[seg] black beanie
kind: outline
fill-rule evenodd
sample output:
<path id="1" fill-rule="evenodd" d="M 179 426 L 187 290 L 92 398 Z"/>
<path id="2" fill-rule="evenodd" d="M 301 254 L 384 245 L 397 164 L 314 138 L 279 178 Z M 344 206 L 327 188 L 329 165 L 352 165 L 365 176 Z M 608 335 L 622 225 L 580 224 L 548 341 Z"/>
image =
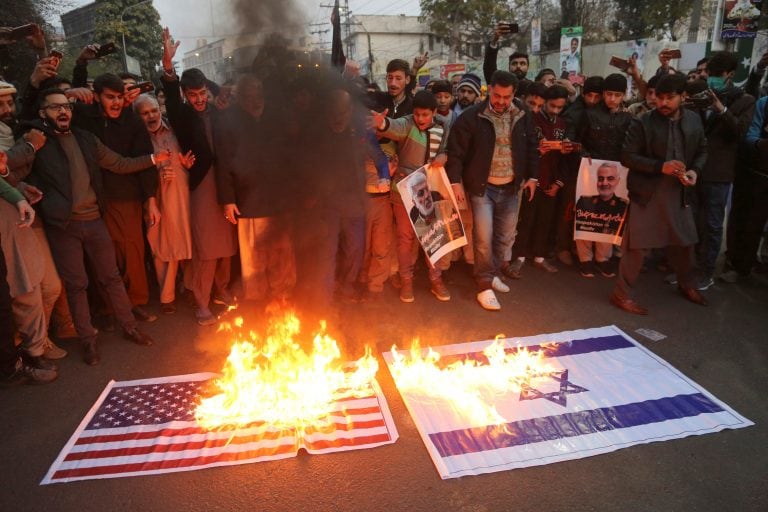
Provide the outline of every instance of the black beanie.
<path id="1" fill-rule="evenodd" d="M 603 91 L 621 92 L 622 93 L 626 92 L 627 86 L 627 79 L 623 74 L 614 73 L 616 74 L 611 74 L 606 77 L 603 82 Z"/>
<path id="2" fill-rule="evenodd" d="M 603 85 L 604 79 L 600 76 L 593 76 L 586 79 L 584 83 L 582 94 L 595 93 L 602 94 L 603 90 Z"/>

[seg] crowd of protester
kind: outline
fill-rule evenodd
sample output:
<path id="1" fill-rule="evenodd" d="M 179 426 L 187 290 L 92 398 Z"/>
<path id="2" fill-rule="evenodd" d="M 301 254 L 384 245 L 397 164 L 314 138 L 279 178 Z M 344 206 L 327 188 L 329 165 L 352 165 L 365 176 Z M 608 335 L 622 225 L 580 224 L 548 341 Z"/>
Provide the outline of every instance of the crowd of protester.
<path id="1" fill-rule="evenodd" d="M 148 306 L 156 279 L 160 314 L 175 314 L 179 300 L 189 301 L 199 326 L 216 325 L 215 303 L 224 306 L 291 300 L 312 306 L 378 300 L 388 282 L 399 290 L 400 301 L 411 304 L 421 248 L 412 224 L 419 211 L 407 209 L 395 185 L 424 165 L 446 169 L 469 244 L 426 266 L 430 292 L 441 302 L 452 296 L 441 274 L 461 259 L 476 281 L 478 305 L 489 311 L 502 309 L 496 293 L 510 293 L 511 283 L 529 272 L 554 273 L 571 266 L 585 278 L 617 278 L 609 301 L 626 312 L 649 313 L 634 297 L 635 282 L 649 264 L 666 270 L 684 299 L 706 306 L 702 292 L 713 285 L 729 201 L 726 263 L 718 277 L 732 283 L 752 272 L 768 214 L 768 100 L 759 89 L 768 58 L 759 61 L 744 89 L 733 84 L 738 58 L 730 52 L 713 52 L 686 75 L 672 67 L 665 49 L 657 73 L 645 82 L 632 58 L 625 73 L 589 77 L 579 86 L 545 68 L 531 80 L 527 54 L 512 53 L 507 70 L 496 70 L 499 29 L 486 48 L 483 77 L 469 73 L 417 87 L 415 76 L 427 57 L 388 62 L 385 90 L 361 76 L 354 62 L 335 59 L 331 67 L 304 69 L 284 50 L 266 48 L 236 83 L 219 86 L 194 67 L 177 76 L 172 62 L 178 45 L 164 29 L 162 75 L 151 88 L 129 73 L 88 76 L 88 63 L 99 56 L 99 45 L 87 45 L 78 57 L 71 80 L 58 74 L 58 56 L 40 57 L 26 84 L 0 83 L 0 343 L 0 381 L 46 383 L 57 378 L 57 361 L 68 354 L 52 340 L 78 338 L 86 364 L 99 364 L 98 331 L 119 329 L 132 343 L 147 346 L 154 340 L 138 326 L 158 319 Z M 622 246 L 573 239 L 576 183 L 581 158 L 620 162 L 628 168 L 629 211 Z M 617 181 L 616 168 L 608 165 L 598 170 L 599 181 Z M 614 206 L 617 200 L 609 193 L 591 199 Z M 628 76 L 632 80 L 635 97 L 628 97 Z M 414 186 L 414 196 L 430 189 Z"/>

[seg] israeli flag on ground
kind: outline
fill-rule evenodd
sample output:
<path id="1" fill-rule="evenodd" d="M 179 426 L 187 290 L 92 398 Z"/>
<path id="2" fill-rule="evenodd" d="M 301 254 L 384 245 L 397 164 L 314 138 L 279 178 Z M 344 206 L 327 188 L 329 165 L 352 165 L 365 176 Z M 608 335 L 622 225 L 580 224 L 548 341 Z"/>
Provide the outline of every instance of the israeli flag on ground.
<path id="1" fill-rule="evenodd" d="M 544 349 L 547 363 L 557 370 L 553 375 L 520 391 L 485 397 L 506 421 L 498 425 L 475 424 L 452 405 L 425 393 L 399 389 L 440 476 L 444 479 L 547 464 L 605 453 L 635 445 L 752 426 L 752 422 L 743 417 L 616 327 L 597 328 L 506 340 L 507 352 L 527 346 L 529 351 Z M 467 358 L 484 360 L 482 352 L 492 341 L 481 341 L 432 348 L 443 356 L 442 362 Z M 384 357 L 391 370 L 393 360 L 389 352 Z"/>

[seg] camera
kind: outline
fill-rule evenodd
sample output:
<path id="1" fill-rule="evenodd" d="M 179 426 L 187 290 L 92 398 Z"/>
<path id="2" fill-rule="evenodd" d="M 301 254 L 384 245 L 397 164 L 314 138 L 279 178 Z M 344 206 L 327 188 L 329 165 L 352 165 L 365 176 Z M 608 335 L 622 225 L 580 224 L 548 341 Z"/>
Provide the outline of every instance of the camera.
<path id="1" fill-rule="evenodd" d="M 685 102 L 686 106 L 691 106 L 697 108 L 704 109 L 710 107 L 713 103 L 713 99 L 707 91 L 702 91 L 702 92 L 689 96 Z"/>

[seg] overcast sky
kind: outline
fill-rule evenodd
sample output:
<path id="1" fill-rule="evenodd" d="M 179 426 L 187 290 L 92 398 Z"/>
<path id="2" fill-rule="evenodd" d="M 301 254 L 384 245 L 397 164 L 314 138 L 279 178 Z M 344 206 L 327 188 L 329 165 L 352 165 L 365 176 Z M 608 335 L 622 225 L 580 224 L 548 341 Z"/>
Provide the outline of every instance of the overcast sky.
<path id="1" fill-rule="evenodd" d="M 233 17 L 228 8 L 231 2 L 227 0 L 154 0 L 153 4 L 161 16 L 161 24 L 169 27 L 173 36 L 182 42 L 178 53 L 179 61 L 184 52 L 192 50 L 198 39 L 214 40 L 237 32 L 237 28 L 233 22 Z M 348 0 L 351 14 L 397 14 L 416 15 L 420 13 L 419 0 Z M 330 16 L 330 9 L 318 7 L 322 4 L 330 4 L 333 0 L 295 0 L 298 4 L 303 6 L 305 16 L 310 23 L 326 23 Z M 63 11 L 90 3 L 93 0 L 63 0 L 71 6 Z M 327 25 L 310 27 L 310 30 L 323 30 L 331 27 Z M 330 41 L 330 33 L 315 36 Z M 55 19 L 54 24 L 61 25 L 60 19 Z M 342 7 L 345 0 L 341 0 Z"/>

